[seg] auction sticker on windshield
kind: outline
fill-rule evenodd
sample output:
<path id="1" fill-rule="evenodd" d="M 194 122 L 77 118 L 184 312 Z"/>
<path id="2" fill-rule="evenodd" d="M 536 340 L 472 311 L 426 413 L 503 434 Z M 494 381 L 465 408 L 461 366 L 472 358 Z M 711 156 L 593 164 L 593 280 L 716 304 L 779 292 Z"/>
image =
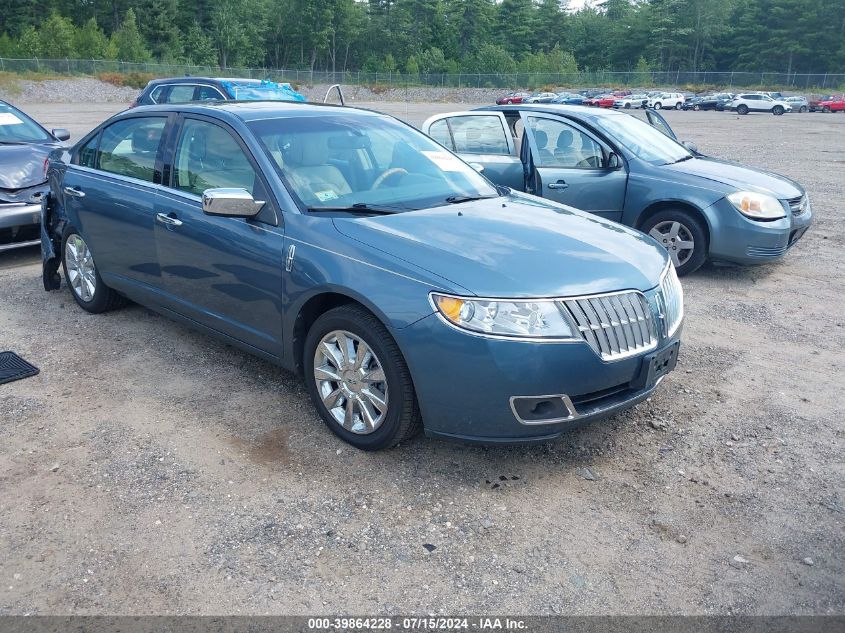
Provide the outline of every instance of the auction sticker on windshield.
<path id="1" fill-rule="evenodd" d="M 462 163 L 457 157 L 446 152 L 434 151 L 421 151 L 421 153 L 443 171 L 461 171 L 463 167 Z"/>
<path id="2" fill-rule="evenodd" d="M 18 118 L 15 114 L 7 112 L 5 113 L 0 112 L 0 125 L 15 125 L 24 123 L 22 120 Z"/>

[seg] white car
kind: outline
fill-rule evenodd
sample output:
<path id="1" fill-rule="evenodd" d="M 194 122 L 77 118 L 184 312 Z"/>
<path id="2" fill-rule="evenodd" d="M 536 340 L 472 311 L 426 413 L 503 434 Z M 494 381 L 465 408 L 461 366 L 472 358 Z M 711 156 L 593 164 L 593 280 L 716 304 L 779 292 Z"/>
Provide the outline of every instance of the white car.
<path id="1" fill-rule="evenodd" d="M 666 92 L 650 97 L 646 106 L 658 110 L 665 108 L 673 108 L 677 110 L 680 110 L 685 102 L 685 98 L 683 94 L 678 92 Z"/>
<path id="2" fill-rule="evenodd" d="M 766 94 L 756 93 L 738 94 L 730 103 L 726 105 L 726 109 L 735 111 L 742 116 L 751 112 L 769 112 L 775 115 L 781 115 L 792 110 L 792 106 L 785 101 L 774 99 Z"/>
<path id="3" fill-rule="evenodd" d="M 525 100 L 526 103 L 549 103 L 558 96 L 556 93 L 550 92 L 543 92 L 534 94 L 530 97 Z"/>
<path id="4" fill-rule="evenodd" d="M 635 94 L 621 97 L 614 102 L 614 108 L 621 108 L 628 109 L 645 107 L 649 97 L 645 94 Z"/>

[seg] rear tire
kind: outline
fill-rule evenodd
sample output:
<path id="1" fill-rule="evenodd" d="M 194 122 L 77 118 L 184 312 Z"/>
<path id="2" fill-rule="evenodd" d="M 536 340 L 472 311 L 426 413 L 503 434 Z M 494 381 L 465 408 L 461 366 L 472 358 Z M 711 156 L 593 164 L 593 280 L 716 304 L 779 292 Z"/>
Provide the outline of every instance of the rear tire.
<path id="1" fill-rule="evenodd" d="M 749 111 L 749 110 L 748 106 L 744 104 L 740 104 L 737 108 L 736 110 L 738 114 L 743 115 L 747 115 Z"/>
<path id="2" fill-rule="evenodd" d="M 395 341 L 382 323 L 372 314 L 359 305 L 342 305 L 321 315 L 309 329 L 304 346 L 304 371 L 307 388 L 314 404 L 329 429 L 344 441 L 362 450 L 373 451 L 391 447 L 411 438 L 421 430 L 421 420 L 411 375 L 403 356 Z M 363 349 L 364 357 L 357 355 Z M 345 347 L 346 353 L 338 352 Z"/>
<path id="3" fill-rule="evenodd" d="M 669 252 L 679 277 L 692 273 L 703 265 L 707 259 L 708 247 L 708 237 L 706 229 L 701 219 L 691 212 L 683 209 L 666 209 L 653 215 L 640 227 L 641 231 L 648 234 Z M 688 243 L 692 248 L 684 248 Z"/>
<path id="4" fill-rule="evenodd" d="M 106 285 L 100 276 L 93 259 L 93 255 L 82 237 L 74 227 L 68 226 L 65 231 L 62 240 L 61 259 L 65 279 L 77 304 L 83 309 L 91 313 L 100 313 L 109 311 L 126 305 L 127 299 Z"/>

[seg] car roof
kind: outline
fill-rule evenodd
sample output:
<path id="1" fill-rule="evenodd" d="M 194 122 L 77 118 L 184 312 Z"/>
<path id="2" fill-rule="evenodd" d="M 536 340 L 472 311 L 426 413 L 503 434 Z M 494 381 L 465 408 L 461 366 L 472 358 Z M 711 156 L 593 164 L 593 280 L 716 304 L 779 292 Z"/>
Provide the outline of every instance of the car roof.
<path id="1" fill-rule="evenodd" d="M 318 116 L 330 114 L 342 114 L 356 116 L 388 116 L 375 111 L 362 108 L 329 104 L 322 104 L 293 101 L 209 101 L 141 106 L 123 112 L 127 115 L 143 112 L 178 112 L 210 115 L 219 118 L 234 117 L 245 122 L 270 118 L 280 118 L 306 116 Z"/>
<path id="2" fill-rule="evenodd" d="M 153 86 L 161 84 L 196 83 L 220 84 L 224 82 L 228 82 L 244 84 L 246 83 L 255 84 L 260 84 L 263 80 L 250 78 L 227 78 L 198 76 L 179 76 L 181 77 L 160 78 L 151 80 L 148 85 Z"/>
<path id="3" fill-rule="evenodd" d="M 620 117 L 631 116 L 628 114 L 617 110 L 590 108 L 586 106 L 559 104 L 525 104 L 521 105 L 486 106 L 476 109 L 479 111 L 500 111 L 504 112 L 511 111 L 529 110 L 535 112 L 543 113 L 571 115 L 577 118 L 592 120 L 596 120 L 609 117 Z"/>

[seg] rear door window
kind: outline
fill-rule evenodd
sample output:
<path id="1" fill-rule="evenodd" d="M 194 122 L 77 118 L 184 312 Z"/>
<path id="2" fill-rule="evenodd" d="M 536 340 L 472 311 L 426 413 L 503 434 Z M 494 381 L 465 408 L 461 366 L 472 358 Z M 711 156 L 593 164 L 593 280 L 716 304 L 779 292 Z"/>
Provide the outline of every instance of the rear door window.
<path id="1" fill-rule="evenodd" d="M 97 156 L 97 165 L 100 170 L 149 182 L 154 182 L 155 166 L 159 148 L 166 121 L 166 117 L 134 117 L 116 122 L 104 129 Z"/>
<path id="2" fill-rule="evenodd" d="M 196 87 L 196 93 L 195 100 L 199 101 L 210 100 L 221 100 L 226 99 L 216 87 L 204 85 Z"/>
<path id="3" fill-rule="evenodd" d="M 193 101 L 194 99 L 195 86 L 191 85 L 182 85 L 178 84 L 176 85 L 172 85 L 167 95 L 166 100 L 167 103 L 181 103 Z"/>
<path id="4" fill-rule="evenodd" d="M 507 140 L 508 133 L 503 125 L 501 117 L 497 115 L 479 115 L 475 116 L 461 116 L 448 119 L 456 152 L 460 153 L 509 155 L 511 153 Z"/>

